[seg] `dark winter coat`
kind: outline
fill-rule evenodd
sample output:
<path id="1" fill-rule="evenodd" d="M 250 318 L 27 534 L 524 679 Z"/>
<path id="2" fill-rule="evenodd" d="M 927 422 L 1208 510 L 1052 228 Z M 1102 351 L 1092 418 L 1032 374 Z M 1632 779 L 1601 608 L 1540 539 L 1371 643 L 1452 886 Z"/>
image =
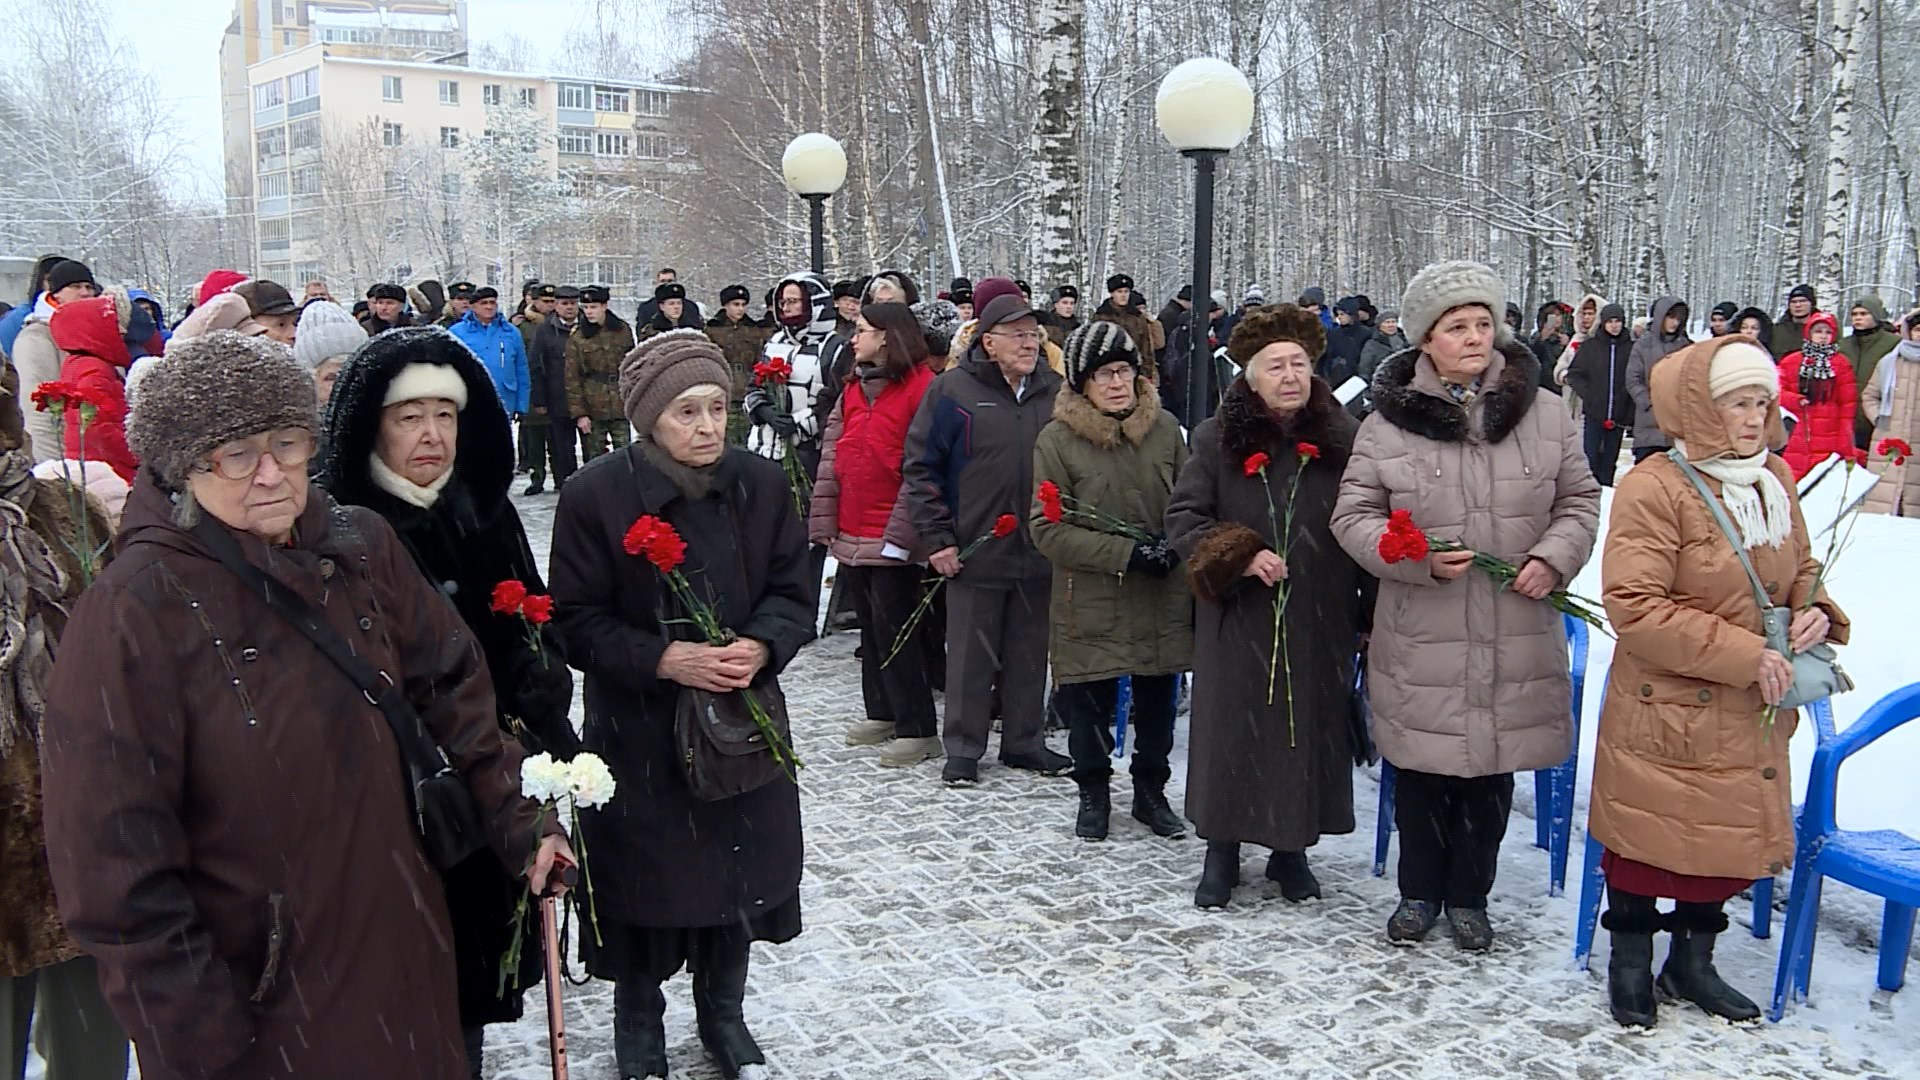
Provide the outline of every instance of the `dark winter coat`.
<path id="1" fill-rule="evenodd" d="M 1201 420 L 1214 414 L 1219 399 L 1236 376 L 1222 343 L 1226 340 L 1215 333 L 1209 336 L 1210 354 L 1213 360 L 1212 390 L 1214 397 L 1204 412 L 1194 410 L 1189 402 L 1192 361 L 1191 320 L 1184 317 L 1171 333 L 1163 358 L 1159 386 L 1163 404 L 1184 427 L 1192 428 Z"/>
<path id="2" fill-rule="evenodd" d="M 630 327 L 609 310 L 604 324 L 596 327 L 583 317 L 569 337 L 565 348 L 568 415 L 573 418 L 586 417 L 596 421 L 625 419 L 624 405 L 618 390 L 618 375 L 621 362 L 635 344 Z"/>
<path id="3" fill-rule="evenodd" d="M 1684 315 L 1685 303 L 1676 297 L 1664 297 L 1654 302 L 1646 332 L 1633 344 L 1628 361 L 1627 386 L 1635 405 L 1633 443 L 1636 449 L 1651 447 L 1665 448 L 1672 445 L 1671 440 L 1659 427 L 1648 388 L 1651 372 L 1661 359 L 1690 345 Z M 1674 335 L 1662 333 L 1665 318 L 1677 308 L 1683 311 L 1682 323 Z"/>
<path id="4" fill-rule="evenodd" d="M 398 748 L 380 711 L 294 627 L 172 520 L 172 502 L 144 471 L 125 509 L 118 558 L 77 603 L 50 688 L 43 756 L 48 849 L 61 910 L 73 938 L 99 963 L 105 996 L 134 1042 L 147 1080 L 408 1076 L 461 1080 L 469 1075 L 461 1039 L 451 938 L 441 883 L 416 840 Z M 500 738 L 482 655 L 456 612 L 428 585 L 386 522 L 368 510 L 340 507 L 312 488 L 292 546 L 277 548 L 235 533 L 245 557 L 319 609 L 331 628 L 405 693 L 474 794 L 497 856 L 518 866 L 536 847 L 538 808 L 519 797 L 520 747 Z"/>
<path id="5" fill-rule="evenodd" d="M 1374 328 L 1362 349 L 1356 375 L 1370 384 L 1382 361 L 1393 354 L 1410 347 L 1404 332 L 1398 329 L 1390 336 Z"/>
<path id="6" fill-rule="evenodd" d="M 723 313 L 708 321 L 704 329 L 708 337 L 723 351 L 732 377 L 729 400 L 731 408 L 737 409 L 743 400 L 751 382 L 753 367 L 759 362 L 764 345 L 772 335 L 772 327 L 760 324 L 747 317 L 735 323 Z"/>
<path id="7" fill-rule="evenodd" d="M 1126 331 L 1137 347 L 1142 365 L 1141 373 L 1151 381 L 1157 381 L 1156 359 L 1166 346 L 1166 335 L 1159 322 L 1147 317 L 1138 306 L 1130 306 L 1124 310 L 1116 309 L 1110 296 L 1100 304 L 1091 320 L 1112 322 Z"/>
<path id="8" fill-rule="evenodd" d="M 1063 348 L 1066 339 L 1083 321 L 1077 317 L 1066 317 L 1058 315 L 1050 307 L 1036 311 L 1035 316 L 1041 327 L 1055 347 Z"/>
<path id="9" fill-rule="evenodd" d="M 1191 308 L 1182 306 L 1178 300 L 1170 298 L 1160 311 L 1156 319 L 1161 329 L 1163 341 L 1170 341 L 1176 328 L 1187 321 Z"/>
<path id="10" fill-rule="evenodd" d="M 1839 343 L 1839 352 L 1846 357 L 1852 368 L 1858 384 L 1863 388 L 1874 382 L 1879 363 L 1899 344 L 1900 336 L 1896 328 L 1891 324 L 1884 304 L 1878 296 L 1870 294 L 1859 298 L 1852 307 L 1865 307 L 1876 321 L 1874 327 L 1865 332 L 1853 331 Z M 1857 446 L 1868 447 L 1874 419 L 1861 410 L 1856 416 L 1854 432 Z"/>
<path id="11" fill-rule="evenodd" d="M 452 603 L 482 652 L 495 693 L 495 716 L 503 738 L 516 741 L 529 753 L 548 751 L 569 759 L 580 745 L 568 718 L 573 682 L 552 632 L 543 633 L 544 665 L 528 645 L 523 620 L 491 611 L 491 591 L 502 581 L 519 580 L 535 595 L 547 593 L 523 528 L 508 495 L 514 467 L 514 443 L 507 419 L 480 361 L 436 329 L 408 329 L 362 347 L 341 372 L 326 418 L 327 461 L 324 482 L 339 503 L 370 508 L 389 522 L 420 572 Z M 460 414 L 452 476 L 431 506 L 423 507 L 383 486 L 370 469 L 386 389 L 402 368 L 412 363 L 443 363 L 456 369 L 468 389 L 468 404 Z M 469 1026 L 517 1019 L 521 1012 L 521 992 L 498 993 L 499 962 L 510 941 L 510 923 L 521 886 L 491 852 L 482 852 L 446 874 L 447 898 L 457 959 L 462 1023 Z M 537 938 L 524 943 L 518 986 L 536 984 L 541 970 Z"/>
<path id="12" fill-rule="evenodd" d="M 1618 336 L 1608 336 L 1600 323 L 1595 330 L 1577 349 L 1567 374 L 1567 384 L 1583 404 L 1589 415 L 1602 420 L 1611 418 L 1617 427 L 1625 427 L 1634 423 L 1636 406 L 1628 388 L 1627 374 L 1634 343 L 1624 326 Z"/>
<path id="13" fill-rule="evenodd" d="M 370 310 L 359 317 L 359 323 L 370 337 L 391 329 L 406 327 L 415 325 L 415 321 L 402 309 L 392 322 L 384 322 L 375 317 Z"/>
<path id="14" fill-rule="evenodd" d="M 1188 671 L 1192 662 L 1193 604 L 1180 567 L 1164 578 L 1128 570 L 1135 543 L 1068 507 L 1058 523 L 1047 521 L 1036 495 L 1027 517 L 1035 546 L 1052 564 L 1049 660 L 1056 684 L 1069 684 L 1132 675 L 1168 675 Z M 1136 378 L 1137 408 L 1122 421 L 1101 413 L 1087 398 L 1067 387 L 1058 391 L 1053 420 L 1040 434 L 1034 450 L 1034 486 L 1052 480 L 1066 498 L 1156 535 L 1163 533 L 1166 505 L 1188 453 L 1177 419 L 1160 407 L 1152 383 Z"/>
<path id="15" fill-rule="evenodd" d="M 907 436 L 903 488 L 912 525 L 930 553 L 950 547 L 962 548 L 991 531 L 999 515 L 1011 514 L 1025 522 L 1035 488 L 1033 472 L 1034 446 L 1041 430 L 1051 421 L 1062 378 L 1041 364 L 1029 375 L 1027 393 L 1018 400 L 999 368 L 987 359 L 982 345 L 976 340 L 958 362 L 935 378 L 923 399 Z M 1007 585 L 1050 577 L 1051 567 L 1022 528 L 1009 537 L 989 541 L 970 557 L 956 580 L 972 585 Z"/>
<path id="16" fill-rule="evenodd" d="M 1371 327 L 1356 321 L 1343 325 L 1336 325 L 1328 332 L 1326 350 L 1316 363 L 1316 374 L 1328 383 L 1330 388 L 1338 388 L 1357 374 L 1363 349 L 1374 333 Z"/>
<path id="17" fill-rule="evenodd" d="M 813 632 L 807 541 L 779 464 L 730 447 L 712 473 L 708 495 L 691 499 L 635 445 L 587 463 L 562 490 L 554 526 L 550 580 L 556 603 L 555 622 L 570 663 L 586 674 L 584 743 L 605 759 L 619 783 L 619 795 L 606 809 L 581 812 L 600 920 L 650 928 L 734 926 L 789 901 L 798 890 L 803 858 L 798 789 L 784 778 L 732 799 L 709 802 L 692 797 L 673 741 L 677 687 L 656 674 L 669 639 L 686 636 L 683 628 L 663 625 L 663 619 L 680 618 L 661 575 L 643 558 L 626 554 L 622 539 L 640 515 L 657 515 L 673 525 L 689 546 L 684 571 L 702 597 L 711 594 L 722 624 L 767 646 L 770 657 L 754 685 L 768 690 Z"/>
<path id="18" fill-rule="evenodd" d="M 1555 366 L 1559 358 L 1568 346 L 1569 338 L 1565 332 L 1558 332 L 1549 336 L 1534 335 L 1526 344 L 1534 353 L 1540 364 L 1540 386 L 1556 396 L 1561 396 L 1562 388 L 1553 376 Z"/>
<path id="19" fill-rule="evenodd" d="M 1196 598 L 1193 702 L 1186 813 L 1207 840 L 1240 841 L 1288 851 L 1305 850 L 1323 835 L 1353 832 L 1351 711 L 1359 636 L 1367 629 L 1374 583 L 1338 545 L 1328 525 L 1359 424 L 1338 405 L 1324 381 L 1315 379 L 1307 404 L 1290 419 L 1275 417 L 1241 379 L 1230 389 L 1218 415 L 1193 431 L 1193 456 L 1181 474 L 1166 516 L 1169 539 L 1185 558 Z M 1319 447 L 1320 458 L 1306 462 L 1294 504 L 1284 639 L 1292 674 L 1290 707 L 1286 664 L 1274 675 L 1272 705 L 1268 696 L 1276 591 L 1242 574 L 1256 553 L 1274 546 L 1277 534 L 1268 510 L 1269 485 L 1281 529 L 1300 460 L 1295 448 L 1303 441 Z M 1271 455 L 1267 481 L 1244 475 L 1243 462 L 1257 450 Z"/>
<path id="20" fill-rule="evenodd" d="M 528 350 L 530 388 L 529 407 L 533 415 L 545 415 L 555 422 L 564 424 L 569 421 L 566 375 L 565 346 L 578 320 L 572 326 L 562 323 L 556 316 L 544 319 L 533 332 Z"/>

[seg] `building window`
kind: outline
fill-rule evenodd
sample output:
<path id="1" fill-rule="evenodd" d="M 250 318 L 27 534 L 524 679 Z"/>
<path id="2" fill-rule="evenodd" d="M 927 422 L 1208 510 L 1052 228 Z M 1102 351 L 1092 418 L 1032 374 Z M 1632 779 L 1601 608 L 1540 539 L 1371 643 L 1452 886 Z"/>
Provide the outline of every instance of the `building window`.
<path id="1" fill-rule="evenodd" d="M 295 34 L 293 30 L 282 30 L 282 48 L 289 48 L 293 47 Z"/>
<path id="2" fill-rule="evenodd" d="M 438 85 L 439 102 L 444 105 L 459 105 L 459 83 L 454 80 L 439 80 Z"/>
<path id="3" fill-rule="evenodd" d="M 668 136 L 656 134 L 639 134 L 638 139 L 637 150 L 638 156 L 644 159 L 662 160 L 668 157 L 670 148 Z"/>
<path id="4" fill-rule="evenodd" d="M 308 165 L 293 170 L 291 174 L 291 190 L 293 195 L 319 195 L 322 190 L 322 171 L 319 165 Z"/>
<path id="5" fill-rule="evenodd" d="M 382 122 L 382 145 L 389 147 L 401 146 L 404 142 L 402 124 L 395 122 Z"/>
<path id="6" fill-rule="evenodd" d="M 562 83 L 559 88 L 558 105 L 559 109 L 586 110 L 592 105 L 590 91 L 588 85 L 573 83 Z"/>
<path id="7" fill-rule="evenodd" d="M 317 150 L 321 149 L 321 131 L 319 117 L 310 117 L 305 119 L 290 122 L 287 127 L 289 148 L 294 151 Z"/>
<path id="8" fill-rule="evenodd" d="M 256 131 L 256 152 L 257 160 L 262 163 L 274 158 L 284 156 L 287 150 L 287 141 L 286 128 L 279 126 L 268 127 Z"/>
<path id="9" fill-rule="evenodd" d="M 282 80 L 276 79 L 269 82 L 259 84 L 254 87 L 254 107 L 256 111 L 262 111 L 282 105 L 284 101 Z"/>
<path id="10" fill-rule="evenodd" d="M 403 195 L 407 193 L 409 185 L 406 175 L 398 170 L 388 170 L 385 175 L 385 191 L 390 196 Z"/>
<path id="11" fill-rule="evenodd" d="M 639 90 L 635 92 L 636 112 L 642 115 L 660 117 L 667 116 L 669 108 L 669 96 L 665 91 Z"/>
<path id="12" fill-rule="evenodd" d="M 402 80 L 400 76 L 382 76 L 382 100 L 390 102 L 402 102 Z"/>
<path id="13" fill-rule="evenodd" d="M 670 139 L 670 150 L 671 156 L 676 157 L 686 156 L 691 150 L 687 139 L 676 135 Z"/>
<path id="14" fill-rule="evenodd" d="M 456 149 L 460 146 L 459 127 L 441 126 L 440 131 L 440 146 L 445 149 Z"/>
<path id="15" fill-rule="evenodd" d="M 259 180 L 257 195 L 261 199 L 285 197 L 288 193 L 288 175 L 285 171 L 260 175 Z"/>
<path id="16" fill-rule="evenodd" d="M 490 107 L 501 105 L 503 100 L 503 87 L 499 84 L 483 84 L 482 93 L 482 105 Z"/>
<path id="17" fill-rule="evenodd" d="M 593 129 L 574 127 L 563 127 L 559 130 L 558 141 L 558 151 L 563 154 L 589 154 L 593 152 Z"/>
<path id="18" fill-rule="evenodd" d="M 443 195 L 449 198 L 456 198 L 460 196 L 462 187 L 462 177 L 456 173 L 449 173 L 442 176 L 441 181 L 441 190 Z"/>
<path id="19" fill-rule="evenodd" d="M 291 221 L 286 218 L 264 218 L 259 220 L 259 235 L 262 246 L 270 246 L 285 248 L 288 244 L 291 234 Z"/>
<path id="20" fill-rule="evenodd" d="M 319 69 L 314 67 L 288 76 L 287 81 L 287 99 L 292 102 L 296 102 L 319 96 Z"/>
<path id="21" fill-rule="evenodd" d="M 324 215 L 315 211 L 295 216 L 292 220 L 292 239 L 296 242 L 311 242 L 321 239 Z M 304 277 L 296 277 L 295 281 L 313 280 L 314 274 Z"/>
<path id="22" fill-rule="evenodd" d="M 632 153 L 632 141 L 630 135 L 618 132 L 598 131 L 596 135 L 595 152 L 597 156 L 608 157 L 626 157 Z"/>
<path id="23" fill-rule="evenodd" d="M 560 182 L 567 195 L 578 198 L 586 198 L 592 196 L 594 185 L 591 175 L 581 170 L 562 170 L 559 175 Z"/>
<path id="24" fill-rule="evenodd" d="M 635 187 L 640 193 L 654 197 L 662 197 L 665 193 L 665 179 L 657 177 L 642 177 L 635 180 Z"/>
<path id="25" fill-rule="evenodd" d="M 626 113 L 630 111 L 630 96 L 628 91 L 623 89 L 599 86 L 595 86 L 593 90 L 594 110 L 601 112 Z"/>
<path id="26" fill-rule="evenodd" d="M 517 95 L 518 104 L 522 107 L 532 109 L 537 107 L 538 93 L 537 88 L 520 88 Z"/>

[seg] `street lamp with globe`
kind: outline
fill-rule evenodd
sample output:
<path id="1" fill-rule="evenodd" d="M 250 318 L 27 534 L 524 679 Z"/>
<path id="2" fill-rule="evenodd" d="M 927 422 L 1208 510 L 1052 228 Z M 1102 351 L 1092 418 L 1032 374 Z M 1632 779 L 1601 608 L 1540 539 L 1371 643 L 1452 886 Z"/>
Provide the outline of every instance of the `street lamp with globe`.
<path id="1" fill-rule="evenodd" d="M 811 270 L 816 274 L 824 273 L 824 202 L 843 186 L 847 172 L 847 159 L 844 149 L 838 141 L 824 134 L 815 132 L 799 135 L 789 143 L 782 157 L 783 178 L 789 190 L 807 202 L 810 210 Z"/>
<path id="2" fill-rule="evenodd" d="M 1189 60 L 1172 69 L 1162 80 L 1155 99 L 1157 124 L 1168 143 L 1195 163 L 1194 263 L 1190 323 L 1191 354 L 1188 373 L 1189 423 L 1194 426 L 1216 410 L 1217 399 L 1212 377 L 1214 372 L 1207 328 L 1207 298 L 1211 292 L 1211 256 L 1215 168 L 1218 159 L 1245 140 L 1251 129 L 1254 105 L 1253 92 L 1244 74 L 1224 60 L 1203 57 Z"/>

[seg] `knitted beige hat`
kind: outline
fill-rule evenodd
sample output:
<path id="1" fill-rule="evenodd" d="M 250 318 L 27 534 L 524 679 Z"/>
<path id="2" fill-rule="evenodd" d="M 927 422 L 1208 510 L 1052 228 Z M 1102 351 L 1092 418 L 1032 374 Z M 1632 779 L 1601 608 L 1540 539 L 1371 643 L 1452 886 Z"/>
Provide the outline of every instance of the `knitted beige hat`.
<path id="1" fill-rule="evenodd" d="M 626 414 L 638 438 L 648 436 L 665 407 L 687 389 L 710 384 L 731 391 L 732 380 L 723 351 L 701 330 L 685 328 L 654 335 L 634 347 L 622 361 L 619 374 L 619 388 Z"/>
<path id="2" fill-rule="evenodd" d="M 216 330 L 195 338 L 173 341 L 163 358 L 140 364 L 146 369 L 130 391 L 131 407 L 127 425 L 128 442 L 137 457 L 171 490 L 184 489 L 189 472 L 202 457 L 227 442 L 284 427 L 317 428 L 314 382 L 283 344 L 229 330 Z"/>
<path id="3" fill-rule="evenodd" d="M 1401 326 L 1411 344 L 1420 346 L 1433 326 L 1450 311 L 1468 305 L 1486 306 L 1493 317 L 1498 345 L 1511 340 L 1511 333 L 1504 320 L 1506 301 L 1504 284 L 1495 272 L 1485 265 L 1468 261 L 1450 261 L 1429 265 L 1417 273 L 1407 286 L 1401 303 Z"/>

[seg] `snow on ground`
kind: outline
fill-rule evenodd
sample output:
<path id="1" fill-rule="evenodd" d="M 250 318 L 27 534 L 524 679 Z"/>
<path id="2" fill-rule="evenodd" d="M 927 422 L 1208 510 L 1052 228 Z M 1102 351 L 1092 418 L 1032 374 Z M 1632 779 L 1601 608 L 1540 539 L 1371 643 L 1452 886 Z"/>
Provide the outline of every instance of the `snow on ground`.
<path id="1" fill-rule="evenodd" d="M 1355 773 L 1357 832 L 1327 839 L 1311 853 L 1327 898 L 1290 906 L 1260 876 L 1265 852 L 1247 850 L 1233 907 L 1202 913 L 1190 901 L 1203 850 L 1198 840 L 1160 841 L 1128 818 L 1125 771 L 1116 777 L 1113 840 L 1092 846 L 1072 838 L 1073 785 L 989 766 L 977 791 L 945 790 L 934 762 L 906 771 L 879 768 L 871 750 L 841 746 L 841 730 L 862 715 L 853 638 L 841 634 L 808 647 L 785 676 L 798 748 L 811 767 L 802 776 L 808 855 L 803 891 L 808 931 L 790 945 L 756 950 L 748 1013 L 778 1077 L 863 1080 L 1300 1077 L 1920 1077 L 1920 1000 L 1874 988 L 1875 912 L 1838 885 L 1827 888 L 1828 913 L 1809 1004 L 1778 1025 L 1731 1028 L 1690 1008 L 1666 1007 L 1653 1034 L 1622 1034 L 1606 1013 L 1604 938 L 1590 974 L 1571 966 L 1575 897 L 1548 898 L 1546 854 L 1532 847 L 1533 821 L 1516 812 L 1490 911 L 1501 940 L 1486 957 L 1456 953 L 1443 925 L 1418 949 L 1388 947 L 1383 926 L 1398 893 L 1369 872 L 1378 785 L 1371 769 Z M 1867 520 L 1832 587 L 1854 619 L 1855 639 L 1844 660 L 1862 687 L 1836 706 L 1843 725 L 1905 678 L 1897 617 L 1914 587 L 1886 571 L 1887 559 L 1920 545 L 1920 525 Z M 1916 802 L 1895 783 L 1895 761 L 1913 760 L 1914 743 L 1885 741 L 1845 773 L 1844 822 L 1920 830 Z M 613 1079 L 610 986 L 567 987 L 574 1076 Z M 526 1020 L 490 1030 L 487 1075 L 511 1080 L 548 1077 L 543 1010 L 535 990 Z M 1770 993 L 1778 943 L 1749 937 L 1749 904 L 1736 899 L 1718 956 L 1728 978 L 1763 1003 Z M 683 976 L 669 985 L 668 1037 L 676 1076 L 710 1080 Z M 1585 739 L 1588 758 L 1610 642 L 1595 640 Z M 536 550 L 546 550 L 553 498 L 522 503 Z M 1181 804 L 1186 746 L 1182 721 L 1171 798 Z M 1597 596 L 1597 565 L 1580 589 Z M 1811 754 L 1795 741 L 1798 769 Z"/>

